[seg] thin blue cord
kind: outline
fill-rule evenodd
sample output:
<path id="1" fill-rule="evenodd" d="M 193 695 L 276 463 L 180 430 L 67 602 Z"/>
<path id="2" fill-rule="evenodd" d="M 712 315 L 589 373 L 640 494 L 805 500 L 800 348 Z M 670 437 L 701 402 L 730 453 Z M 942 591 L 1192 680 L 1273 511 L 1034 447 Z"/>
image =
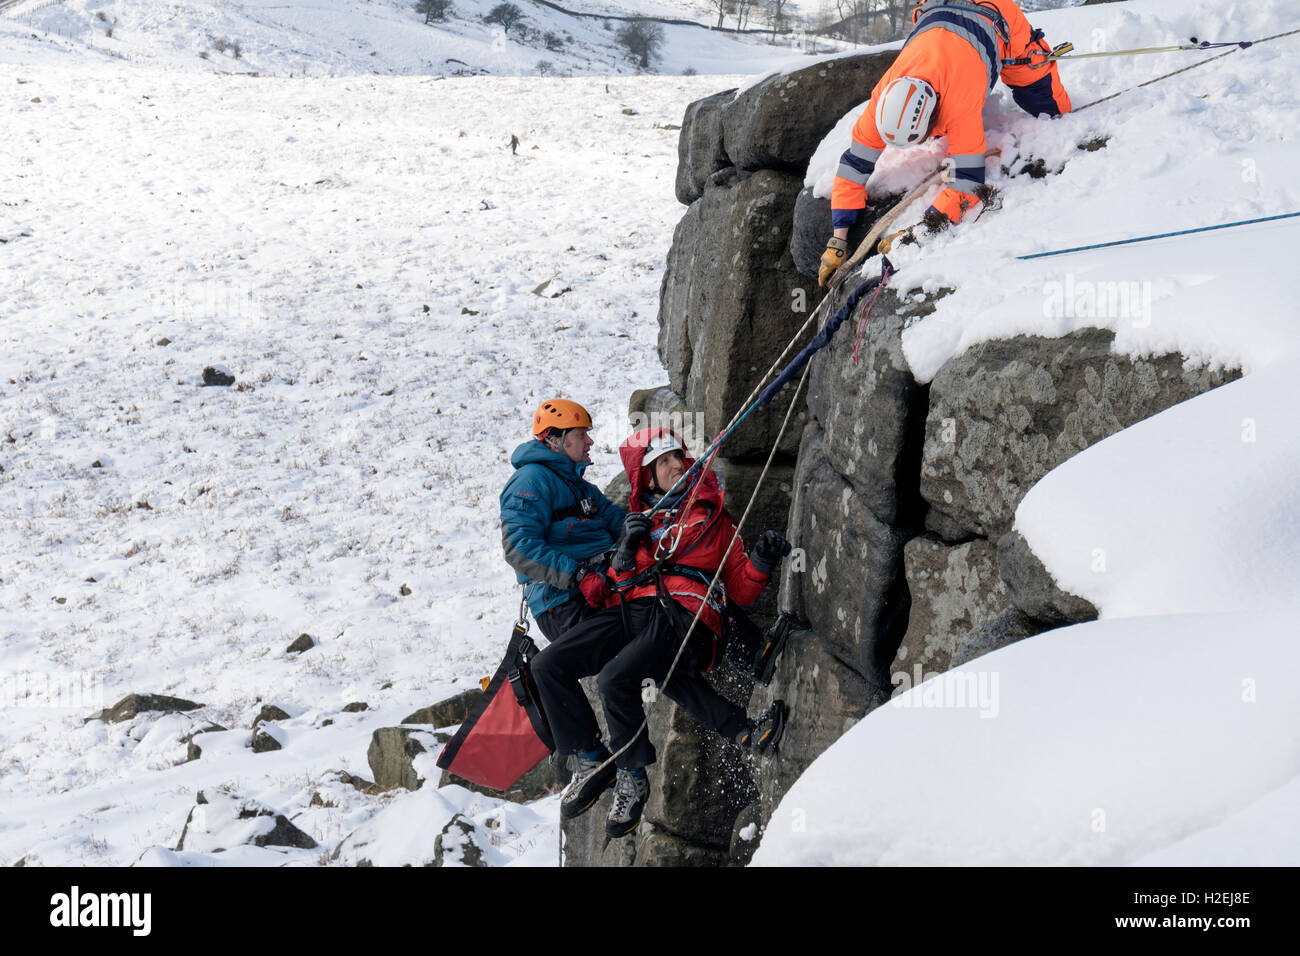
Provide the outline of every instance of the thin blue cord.
<path id="1" fill-rule="evenodd" d="M 1292 212 L 1273 216 L 1177 231 L 1173 232 L 1089 245 L 1015 257 L 1019 260 L 1027 260 L 1064 254 L 1141 242 L 1227 228 L 1271 221 L 1300 216 L 1300 212 Z"/>

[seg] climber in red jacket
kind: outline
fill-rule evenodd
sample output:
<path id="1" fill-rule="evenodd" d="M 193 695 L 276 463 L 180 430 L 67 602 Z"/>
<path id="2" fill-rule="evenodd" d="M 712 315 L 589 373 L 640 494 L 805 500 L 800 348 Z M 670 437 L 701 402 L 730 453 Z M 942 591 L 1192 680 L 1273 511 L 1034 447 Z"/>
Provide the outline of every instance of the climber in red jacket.
<path id="1" fill-rule="evenodd" d="M 985 180 L 985 139 L 982 116 L 985 99 L 1000 77 L 1011 89 L 1016 103 L 1029 114 L 1055 116 L 1070 111 L 1071 104 L 1041 31 L 1034 30 L 1013 0 L 924 0 L 913 10 L 914 27 L 895 61 L 873 89 L 870 101 L 852 130 L 851 147 L 842 154 L 832 189 L 832 237 L 822 257 L 818 284 L 825 285 L 847 257 L 847 235 L 867 201 L 865 185 L 886 145 L 907 148 L 934 136 L 946 136 L 949 156 L 954 161 L 953 180 L 935 199 L 926 217 L 958 223 L 966 211 L 980 203 L 975 191 Z"/>
<path id="2" fill-rule="evenodd" d="M 620 452 L 631 487 L 630 510 L 616 554 L 631 555 L 632 568 L 611 573 L 622 600 L 578 625 L 533 658 L 530 671 L 559 752 L 578 755 L 576 778 L 562 800 L 561 815 L 572 819 L 590 807 L 611 784 L 616 796 L 605 828 L 613 838 L 635 830 L 648 795 L 647 766 L 655 761 L 655 751 L 644 728 L 643 692 L 662 684 L 662 692 L 708 728 L 757 754 L 771 753 L 780 739 L 788 709 L 779 700 L 758 720 L 748 720 L 744 709 L 718 694 L 702 676 L 716 661 L 726 601 L 745 606 L 755 600 L 791 547 L 777 531 L 766 531 L 748 556 L 739 537 L 732 543 L 737 523 L 725 508 L 715 472 L 707 471 L 694 487 L 667 493 L 693 464 L 678 434 L 663 428 L 639 430 L 621 445 Z M 595 717 L 578 680 L 596 673 L 609 734 L 609 749 L 603 746 Z M 700 615 L 685 651 L 673 662 L 698 610 Z M 721 566 L 717 587 L 708 586 Z M 604 763 L 627 744 L 613 762 Z"/>

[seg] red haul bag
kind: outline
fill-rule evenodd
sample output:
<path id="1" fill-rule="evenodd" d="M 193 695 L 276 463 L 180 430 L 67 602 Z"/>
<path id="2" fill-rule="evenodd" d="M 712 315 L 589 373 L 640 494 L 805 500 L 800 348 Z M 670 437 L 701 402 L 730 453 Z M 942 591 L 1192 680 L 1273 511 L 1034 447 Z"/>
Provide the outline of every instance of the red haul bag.
<path id="1" fill-rule="evenodd" d="M 438 766 L 459 777 L 501 791 L 506 791 L 525 774 L 553 752 L 555 744 L 548 724 L 539 704 L 527 665 L 538 650 L 524 627 L 516 624 L 505 656 L 479 701 L 470 712 L 451 741 L 444 747 L 436 762 Z"/>

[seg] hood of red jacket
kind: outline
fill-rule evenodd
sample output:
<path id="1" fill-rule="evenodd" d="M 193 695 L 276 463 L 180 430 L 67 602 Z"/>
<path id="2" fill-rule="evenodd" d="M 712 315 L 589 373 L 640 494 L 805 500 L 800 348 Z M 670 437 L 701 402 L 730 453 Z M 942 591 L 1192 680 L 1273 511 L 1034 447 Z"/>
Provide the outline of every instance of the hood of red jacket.
<path id="1" fill-rule="evenodd" d="M 647 448 L 652 440 L 661 435 L 669 435 L 675 438 L 686 448 L 686 443 L 673 429 L 661 427 L 649 427 L 636 431 L 620 445 L 620 454 L 631 488 L 629 501 L 632 510 L 643 510 L 646 506 L 640 495 L 651 486 L 651 466 L 643 466 L 641 462 Z M 701 481 L 697 497 L 706 500 L 721 501 L 721 492 L 716 474 L 711 468 Z M 696 463 L 694 458 L 684 451 L 684 464 L 688 469 Z"/>

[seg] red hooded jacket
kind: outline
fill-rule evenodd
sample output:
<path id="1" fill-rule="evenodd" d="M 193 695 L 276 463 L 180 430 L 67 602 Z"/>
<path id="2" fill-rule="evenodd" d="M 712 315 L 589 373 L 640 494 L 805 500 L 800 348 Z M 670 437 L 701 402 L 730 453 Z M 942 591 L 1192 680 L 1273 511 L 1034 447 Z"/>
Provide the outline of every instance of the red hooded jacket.
<path id="1" fill-rule="evenodd" d="M 651 537 L 637 548 L 635 568 L 628 572 L 610 572 L 615 581 L 629 580 L 652 566 L 668 549 L 668 541 L 677 540 L 665 563 L 693 567 L 713 578 L 736 529 L 736 521 L 723 506 L 723 493 L 712 469 L 700 480 L 694 500 L 686 513 L 657 511 L 652 518 Z M 699 620 L 717 636 L 721 629 L 720 613 L 727 599 L 744 607 L 758 598 L 770 576 L 756 569 L 746 554 L 743 541 L 737 536 L 719 578 L 720 589 L 707 602 Z M 630 511 L 648 508 L 642 496 L 651 483 L 650 467 L 640 464 L 650 440 L 662 433 L 679 437 L 670 429 L 656 427 L 638 430 L 621 444 L 620 453 L 631 486 Z M 708 595 L 704 583 L 681 575 L 665 574 L 662 578 L 665 591 L 688 612 L 695 613 Z M 657 595 L 653 578 L 622 593 L 625 600 Z M 683 461 L 688 469 L 695 460 L 686 456 Z M 681 504 L 685 506 L 689 493 L 683 496 Z"/>

